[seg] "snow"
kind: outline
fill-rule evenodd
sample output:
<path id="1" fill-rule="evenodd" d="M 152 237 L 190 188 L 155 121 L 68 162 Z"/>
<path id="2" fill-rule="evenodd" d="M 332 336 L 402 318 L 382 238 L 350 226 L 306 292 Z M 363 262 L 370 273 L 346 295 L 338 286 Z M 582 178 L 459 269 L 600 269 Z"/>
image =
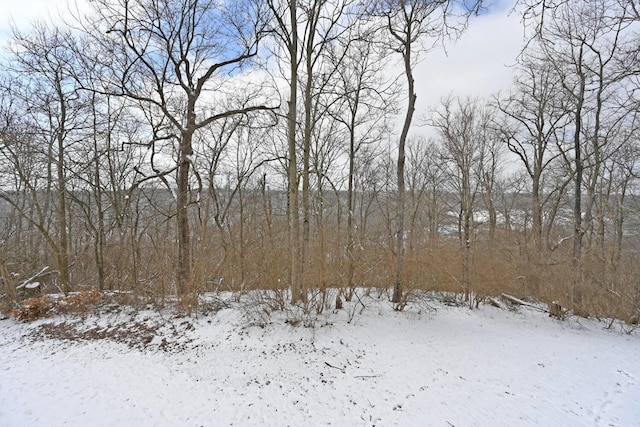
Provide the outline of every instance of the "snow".
<path id="1" fill-rule="evenodd" d="M 41 286 L 40 282 L 28 282 L 30 283 L 26 283 L 25 286 L 26 289 L 36 289 L 40 287 Z"/>
<path id="2" fill-rule="evenodd" d="M 296 426 L 336 425 L 341 426 L 640 426 L 640 336 L 635 332 L 627 334 L 619 327 L 606 329 L 608 323 L 576 318 L 560 321 L 525 306 L 514 311 L 481 305 L 479 310 L 446 306 L 434 300 L 396 313 L 386 300 L 363 299 L 366 309 L 354 316 L 349 315 L 360 308 L 346 303 L 346 310 L 329 311 L 293 326 L 295 313 L 275 312 L 263 326 L 252 325 L 241 303 L 200 318 L 178 318 L 152 312 L 136 313 L 136 319 L 149 325 L 164 325 L 145 349 L 112 340 L 32 338 L 41 325 L 69 319 L 53 319 L 24 325 L 10 320 L 0 321 L 0 426 L 261 426 L 265 425 Z M 108 329 L 115 319 L 102 316 L 81 321 Z M 174 341 L 170 351 L 164 351 L 157 344 L 162 338 Z"/>

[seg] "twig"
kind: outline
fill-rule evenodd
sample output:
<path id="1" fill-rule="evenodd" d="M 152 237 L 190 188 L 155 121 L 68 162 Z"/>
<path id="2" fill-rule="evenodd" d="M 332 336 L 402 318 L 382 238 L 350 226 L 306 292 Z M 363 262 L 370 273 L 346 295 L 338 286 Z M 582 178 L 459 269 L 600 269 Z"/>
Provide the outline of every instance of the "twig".
<path id="1" fill-rule="evenodd" d="M 325 361 L 325 364 L 329 367 L 339 370 L 344 374 L 346 373 L 346 369 L 344 368 L 339 367 L 331 365 L 331 364 Z"/>

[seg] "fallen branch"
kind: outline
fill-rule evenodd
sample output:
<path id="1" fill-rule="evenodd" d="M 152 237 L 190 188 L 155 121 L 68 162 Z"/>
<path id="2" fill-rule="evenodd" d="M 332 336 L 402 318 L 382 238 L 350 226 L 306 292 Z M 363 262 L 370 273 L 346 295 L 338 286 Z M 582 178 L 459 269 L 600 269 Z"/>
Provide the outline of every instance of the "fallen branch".
<path id="1" fill-rule="evenodd" d="M 551 252 L 553 252 L 559 248 L 562 243 L 575 237 L 572 235 L 570 236 L 564 237 L 562 238 L 555 244 L 549 248 Z"/>
<path id="2" fill-rule="evenodd" d="M 22 281 L 21 285 L 16 286 L 16 290 L 21 289 L 34 281 L 34 280 L 46 275 L 55 273 L 58 271 L 53 270 L 49 270 L 49 266 L 46 266 L 43 268 L 37 273 L 31 277 Z"/>
<path id="3" fill-rule="evenodd" d="M 502 292 L 501 296 L 510 302 L 517 305 L 520 305 L 528 307 L 547 313 L 549 313 L 549 311 L 545 309 L 532 304 L 526 302 L 520 299 L 508 294 Z"/>
<path id="4" fill-rule="evenodd" d="M 492 297 L 488 297 L 486 300 L 489 304 L 495 307 L 499 308 L 503 308 L 503 306 L 498 299 Z"/>

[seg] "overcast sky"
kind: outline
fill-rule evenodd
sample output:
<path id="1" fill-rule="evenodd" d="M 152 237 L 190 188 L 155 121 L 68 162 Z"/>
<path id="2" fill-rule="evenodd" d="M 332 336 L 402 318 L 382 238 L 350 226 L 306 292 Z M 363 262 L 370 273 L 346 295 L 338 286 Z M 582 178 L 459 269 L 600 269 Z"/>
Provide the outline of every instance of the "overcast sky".
<path id="1" fill-rule="evenodd" d="M 509 87 L 512 76 L 512 68 L 508 66 L 513 64 L 523 45 L 523 31 L 520 19 L 516 14 L 508 15 L 514 1 L 502 0 L 489 13 L 473 18 L 467 30 L 457 42 L 449 42 L 446 46 L 446 50 L 440 49 L 428 53 L 416 70 L 416 91 L 418 95 L 418 109 L 437 102 L 440 98 L 452 92 L 472 96 L 486 96 Z"/>
<path id="2" fill-rule="evenodd" d="M 446 52 L 442 49 L 429 52 L 417 68 L 415 73 L 418 102 L 416 119 L 420 118 L 430 106 L 435 106 L 441 98 L 451 93 L 467 96 L 487 96 L 499 90 L 508 88 L 511 80 L 512 72 L 508 65 L 513 63 L 523 43 L 522 28 L 519 17 L 515 14 L 508 13 L 515 0 L 494 0 L 489 5 L 488 12 L 478 17 L 473 18 L 466 33 L 456 43 L 448 42 Z M 4 42 L 10 34 L 10 23 L 14 22 L 19 28 L 28 28 L 31 21 L 37 18 L 55 19 L 68 9 L 68 0 L 0 0 L 0 39 Z"/>

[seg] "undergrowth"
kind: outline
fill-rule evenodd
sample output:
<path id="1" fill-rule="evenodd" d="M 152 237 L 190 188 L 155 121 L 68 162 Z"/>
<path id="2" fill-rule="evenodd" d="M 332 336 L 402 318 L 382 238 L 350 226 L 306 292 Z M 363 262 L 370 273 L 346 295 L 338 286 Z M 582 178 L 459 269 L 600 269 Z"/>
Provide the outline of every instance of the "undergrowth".
<path id="1" fill-rule="evenodd" d="M 82 291 L 70 294 L 66 296 L 46 295 L 30 298 L 20 303 L 18 307 L 12 310 L 9 315 L 19 321 L 27 322 L 60 314 L 63 315 L 71 315 L 84 316 L 90 313 L 97 307 L 101 300 L 102 294 L 94 289 L 87 291 Z"/>

